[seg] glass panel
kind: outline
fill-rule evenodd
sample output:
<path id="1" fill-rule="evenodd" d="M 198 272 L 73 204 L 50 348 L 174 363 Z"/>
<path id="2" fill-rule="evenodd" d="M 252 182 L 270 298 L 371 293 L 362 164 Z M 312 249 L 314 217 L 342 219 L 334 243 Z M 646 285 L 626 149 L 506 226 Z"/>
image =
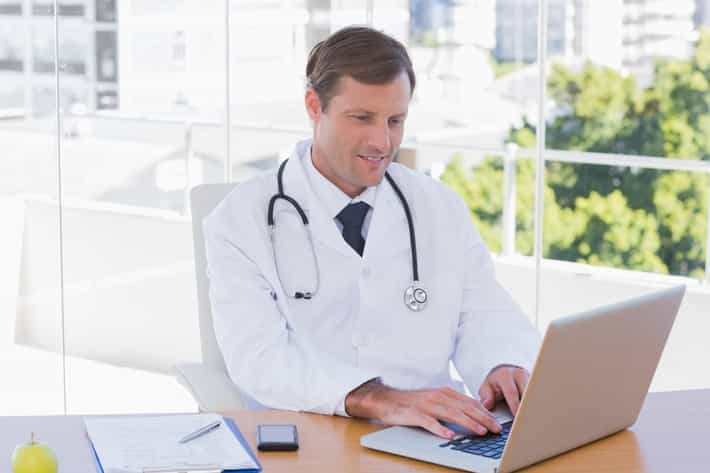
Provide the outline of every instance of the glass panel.
<path id="1" fill-rule="evenodd" d="M 195 411 L 196 403 L 174 377 L 173 365 L 201 360 L 188 192 L 196 185 L 224 181 L 225 133 L 225 2 L 217 0 L 207 2 L 126 0 L 87 2 L 83 17 L 61 18 L 62 85 L 74 87 L 74 94 L 62 98 L 62 133 L 64 205 L 65 313 L 68 388 L 67 399 L 70 414 Z M 87 65 L 80 78 L 65 66 L 70 59 Z"/>
<path id="2" fill-rule="evenodd" d="M 61 352 L 62 340 L 60 283 L 59 194 L 58 166 L 56 148 L 56 92 L 54 71 L 54 18 L 50 16 L 37 23 L 32 17 L 27 2 L 4 2 L 0 3 L 0 142 L 3 146 L 0 162 L 0 213 L 3 217 L 0 245 L 0 321 L 0 371 L 5 381 L 0 392 L 0 415 L 55 415 L 64 413 L 63 377 Z M 39 60 L 49 73 L 37 72 L 33 66 Z M 33 40 L 39 33 L 42 37 L 41 45 Z"/>
<path id="3" fill-rule="evenodd" d="M 403 41 L 407 46 L 416 71 L 417 83 L 407 122 L 406 138 L 399 158 L 447 185 L 460 195 L 470 210 L 471 218 L 492 253 L 498 280 L 520 305 L 524 313 L 534 322 L 536 300 L 535 287 L 535 262 L 533 257 L 535 166 L 533 153 L 520 154 L 516 140 L 524 147 L 535 143 L 535 131 L 528 128 L 514 136 L 510 129 L 523 126 L 535 118 L 537 105 L 536 86 L 539 81 L 535 58 L 520 55 L 514 46 L 510 50 L 500 48 L 500 39 L 525 37 L 526 45 L 536 50 L 536 10 L 530 15 L 529 1 L 506 2 L 491 0 L 473 2 L 380 0 L 374 2 L 373 24 Z M 518 23 L 510 21 L 511 12 L 517 12 L 527 21 Z M 453 376 L 458 375 L 452 365 Z"/>
<path id="4" fill-rule="evenodd" d="M 417 73 L 417 84 L 407 123 L 408 145 L 416 149 L 416 167 L 450 186 L 461 195 L 471 211 L 472 219 L 494 255 L 499 280 L 521 305 L 528 317 L 535 318 L 534 262 L 531 258 L 533 247 L 534 186 L 535 164 L 532 153 L 521 155 L 519 147 L 534 144 L 536 134 L 529 126 L 515 136 L 510 129 L 524 127 L 535 117 L 537 72 L 535 58 L 512 54 L 499 48 L 499 38 L 523 36 L 534 49 L 536 42 L 536 23 L 511 23 L 510 16 L 516 12 L 529 21 L 529 1 L 503 2 L 499 1 L 459 2 L 422 0 L 409 2 L 407 45 Z M 374 2 L 374 23 L 396 36 L 401 29 L 400 15 L 394 14 L 408 3 L 390 0 Z M 383 12 L 393 13 L 388 22 Z"/>
<path id="5" fill-rule="evenodd" d="M 281 150 L 285 146 L 277 140 L 271 144 L 267 137 L 268 130 L 292 130 L 302 134 L 309 128 L 303 103 L 306 57 L 312 45 L 321 40 L 329 33 L 331 15 L 330 2 L 283 1 L 259 2 L 240 0 L 230 2 L 230 47 L 231 67 L 230 81 L 232 124 L 232 161 L 237 167 L 242 163 L 261 159 Z M 250 129 L 262 138 L 252 138 Z"/>
<path id="6" fill-rule="evenodd" d="M 366 2 L 362 0 L 307 0 L 273 1 L 231 0 L 230 5 L 230 46 L 231 68 L 230 79 L 232 127 L 231 159 L 233 164 L 233 178 L 239 180 L 248 177 L 250 163 L 254 162 L 258 169 L 270 166 L 259 161 L 275 163 L 274 158 L 285 151 L 289 151 L 295 140 L 310 135 L 310 127 L 303 103 L 307 56 L 313 46 L 334 31 L 353 23 L 362 24 L 366 18 Z M 269 130 L 274 131 L 273 140 L 269 138 Z"/>
<path id="7" fill-rule="evenodd" d="M 688 293 L 652 388 L 669 389 L 710 386 L 710 376 L 697 375 L 710 351 L 696 334 L 704 331 L 705 308 L 710 301 L 707 289 L 708 193 L 708 167 L 697 166 L 710 155 L 707 137 L 710 120 L 710 76 L 707 66 L 710 55 L 710 36 L 703 26 L 707 19 L 703 9 L 696 10 L 694 1 L 625 2 L 621 0 L 602 2 L 570 0 L 550 2 L 548 54 L 551 62 L 547 80 L 546 159 L 546 210 L 543 276 L 542 318 L 546 321 L 561 314 L 578 311 L 650 291 L 662 285 L 688 284 Z M 558 52 L 555 36 L 566 46 Z"/>

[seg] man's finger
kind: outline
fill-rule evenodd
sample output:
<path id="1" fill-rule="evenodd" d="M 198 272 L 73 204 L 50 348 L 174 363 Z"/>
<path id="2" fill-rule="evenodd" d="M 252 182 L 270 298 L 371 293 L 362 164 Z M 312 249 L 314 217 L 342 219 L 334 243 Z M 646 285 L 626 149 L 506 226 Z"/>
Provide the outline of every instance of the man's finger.
<path id="1" fill-rule="evenodd" d="M 495 417 L 490 411 L 483 403 L 464 394 L 458 393 L 458 395 L 452 400 L 458 403 L 457 405 L 461 406 L 461 409 L 469 409 L 473 410 L 477 412 L 481 415 L 491 420 L 495 420 Z"/>
<path id="2" fill-rule="evenodd" d="M 429 405 L 428 413 L 434 417 L 445 422 L 449 422 L 469 430 L 480 435 L 485 435 L 489 429 L 479 421 L 479 420 L 468 415 L 461 409 L 462 405 L 450 404 L 435 404 L 430 406 Z M 480 415 L 477 417 L 485 417 Z"/>
<path id="3" fill-rule="evenodd" d="M 444 418 L 442 419 L 456 424 L 478 433 L 483 434 L 487 431 L 500 432 L 502 429 L 498 423 L 495 416 L 478 401 L 464 394 L 454 390 L 446 388 L 439 391 L 439 393 L 445 395 L 437 401 L 447 408 L 451 410 L 449 414 L 450 418 Z M 461 417 L 461 415 L 466 416 L 472 420 L 474 424 L 469 424 L 466 419 Z M 446 413 L 442 414 L 438 413 L 440 415 L 446 415 Z M 481 426 L 485 430 L 480 430 Z"/>
<path id="4" fill-rule="evenodd" d="M 418 425 L 434 434 L 439 436 L 450 440 L 455 436 L 455 432 L 448 428 L 442 425 L 436 418 L 426 415 L 422 415 L 419 420 Z"/>
<path id="5" fill-rule="evenodd" d="M 495 402 L 495 394 L 493 388 L 490 383 L 486 381 L 481 386 L 479 390 L 479 397 L 484 407 L 489 410 L 494 408 Z"/>
<path id="6" fill-rule="evenodd" d="M 470 405 L 463 405 L 462 410 L 464 414 L 481 424 L 488 430 L 497 433 L 499 433 L 502 429 L 496 418 L 485 409 L 474 407 Z"/>
<path id="7" fill-rule="evenodd" d="M 495 421 L 496 418 L 483 403 L 476 400 L 464 394 L 454 390 L 448 390 L 443 391 L 445 395 L 449 397 L 461 410 L 469 409 L 477 412 L 479 416 L 483 416 L 491 421 Z"/>
<path id="8" fill-rule="evenodd" d="M 465 394 L 455 390 L 446 388 L 448 389 L 443 391 L 447 396 L 458 401 L 464 402 L 468 402 L 478 404 L 477 400 Z"/>
<path id="9" fill-rule="evenodd" d="M 485 399 L 482 403 L 485 408 L 490 411 L 495 407 L 496 401 L 495 397 L 491 398 L 489 398 Z"/>
<path id="10" fill-rule="evenodd" d="M 529 376 L 526 370 L 522 369 L 515 369 L 513 375 L 514 379 L 517 387 L 520 394 L 520 398 L 522 399 L 527 385 L 528 384 Z"/>
<path id="11" fill-rule="evenodd" d="M 516 415 L 519 406 L 520 394 L 512 373 L 510 373 L 506 376 L 501 377 L 500 384 L 499 386 L 503 393 L 504 398 L 513 415 Z"/>
<path id="12" fill-rule="evenodd" d="M 466 415 L 485 427 L 486 429 L 497 433 L 501 431 L 502 429 L 495 416 L 484 403 L 478 401 L 468 396 L 461 393 L 455 392 L 455 396 L 452 396 L 452 401 L 456 402 L 459 409 Z M 495 405 L 495 400 L 491 399 L 488 403 L 491 407 Z"/>

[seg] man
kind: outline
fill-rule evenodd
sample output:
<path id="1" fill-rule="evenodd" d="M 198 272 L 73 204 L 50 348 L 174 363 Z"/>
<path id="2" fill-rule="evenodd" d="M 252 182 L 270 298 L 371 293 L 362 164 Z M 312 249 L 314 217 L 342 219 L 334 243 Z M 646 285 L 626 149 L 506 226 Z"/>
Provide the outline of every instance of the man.
<path id="1" fill-rule="evenodd" d="M 501 399 L 516 413 L 539 342 L 537 333 L 507 293 L 496 283 L 489 253 L 472 224 L 467 208 L 452 191 L 431 179 L 392 162 L 402 140 L 408 108 L 415 85 L 415 75 L 405 48 L 392 38 L 369 28 L 347 27 L 315 46 L 308 59 L 305 107 L 313 127 L 313 139 L 299 143 L 281 171 L 239 185 L 204 221 L 215 333 L 231 378 L 253 405 L 369 418 L 392 424 L 420 426 L 447 439 L 455 434 L 439 421 L 454 423 L 481 434 L 501 431 L 489 409 Z M 403 301 L 403 291 L 411 285 L 415 265 L 428 296 L 426 306 L 415 312 Z M 479 401 L 463 394 L 463 386 L 450 378 L 448 362 L 452 361 L 470 389 L 478 389 Z M 417 254 L 414 258 L 405 203 L 410 212 Z M 270 237 L 267 213 L 273 215 L 273 241 Z"/>

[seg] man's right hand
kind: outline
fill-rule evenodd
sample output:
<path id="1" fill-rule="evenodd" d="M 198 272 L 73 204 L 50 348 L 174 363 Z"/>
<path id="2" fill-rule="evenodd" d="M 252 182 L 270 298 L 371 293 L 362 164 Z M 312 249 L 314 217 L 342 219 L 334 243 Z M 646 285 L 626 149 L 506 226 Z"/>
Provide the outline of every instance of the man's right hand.
<path id="1" fill-rule="evenodd" d="M 382 384 L 379 380 L 371 380 L 352 391 L 346 396 L 345 409 L 350 416 L 374 419 L 390 425 L 418 426 L 444 438 L 451 439 L 455 434 L 452 430 L 442 425 L 440 421 L 448 422 L 465 428 L 480 435 L 484 435 L 489 431 L 496 433 L 501 432 L 501 427 L 497 422 L 495 416 L 478 401 L 447 387 L 407 391 L 395 389 Z"/>

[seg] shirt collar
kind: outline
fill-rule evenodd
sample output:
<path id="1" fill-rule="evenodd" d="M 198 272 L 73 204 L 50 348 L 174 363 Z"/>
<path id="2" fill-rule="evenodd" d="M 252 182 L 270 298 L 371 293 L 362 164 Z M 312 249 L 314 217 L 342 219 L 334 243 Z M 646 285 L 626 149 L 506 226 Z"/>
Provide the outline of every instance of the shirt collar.
<path id="1" fill-rule="evenodd" d="M 317 170 L 312 162 L 311 153 L 311 147 L 309 145 L 303 158 L 303 162 L 308 181 L 319 201 L 321 201 L 331 218 L 336 218 L 340 211 L 349 204 L 362 201 L 368 204 L 373 210 L 376 199 L 378 186 L 367 187 L 363 192 L 354 198 L 351 198 L 330 181 Z"/>

